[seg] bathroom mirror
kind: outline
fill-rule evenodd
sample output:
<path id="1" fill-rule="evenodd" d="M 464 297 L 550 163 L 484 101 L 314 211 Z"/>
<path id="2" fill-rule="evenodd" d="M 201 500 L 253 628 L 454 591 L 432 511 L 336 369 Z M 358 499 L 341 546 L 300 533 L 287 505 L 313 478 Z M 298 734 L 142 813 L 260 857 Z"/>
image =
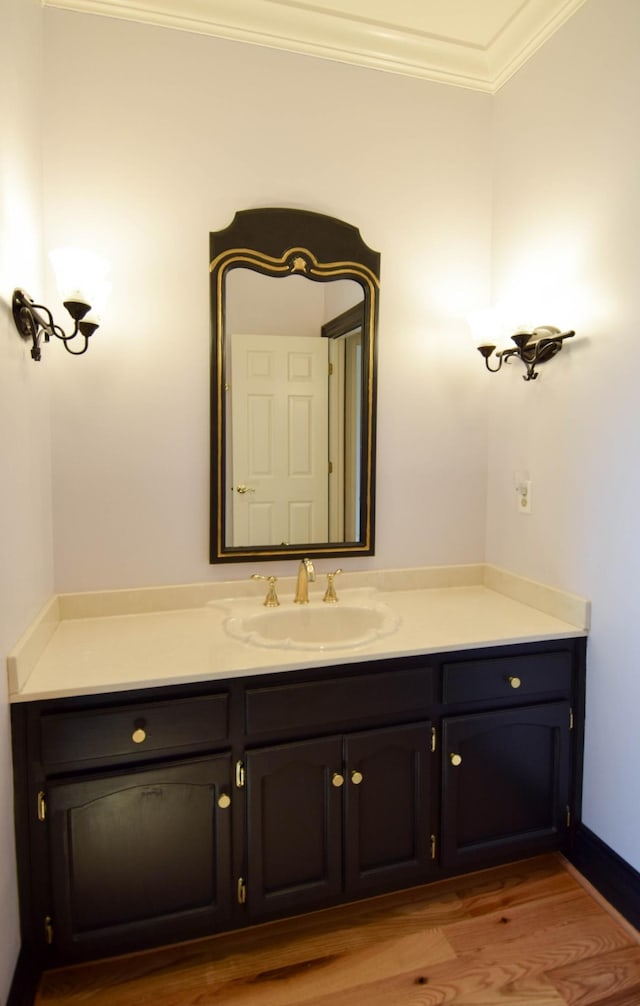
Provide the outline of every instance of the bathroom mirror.
<path id="1" fill-rule="evenodd" d="M 239 211 L 228 228 L 210 234 L 210 273 L 212 336 L 211 373 L 211 497 L 210 562 L 221 562 L 318 556 L 371 555 L 374 551 L 376 353 L 380 256 L 364 243 L 357 228 L 335 218 L 303 210 L 267 208 Z"/>

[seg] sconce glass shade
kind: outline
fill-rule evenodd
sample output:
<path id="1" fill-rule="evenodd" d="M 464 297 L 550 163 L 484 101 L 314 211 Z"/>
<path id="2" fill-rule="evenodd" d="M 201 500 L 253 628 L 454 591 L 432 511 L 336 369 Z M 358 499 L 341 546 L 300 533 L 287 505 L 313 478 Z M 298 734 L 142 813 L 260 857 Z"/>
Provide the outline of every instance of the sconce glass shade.
<path id="1" fill-rule="evenodd" d="M 74 248 L 60 248 L 52 251 L 49 256 L 55 273 L 57 287 L 64 302 L 81 302 L 91 305 L 91 318 L 97 317 L 104 308 L 112 287 L 106 278 L 111 265 L 99 256 L 91 252 Z"/>
<path id="2" fill-rule="evenodd" d="M 474 346 L 477 348 L 483 346 L 490 346 L 494 347 L 497 345 L 498 329 L 498 318 L 495 309 L 491 308 L 484 308 L 473 311 L 467 315 L 467 322 L 471 331 Z"/>

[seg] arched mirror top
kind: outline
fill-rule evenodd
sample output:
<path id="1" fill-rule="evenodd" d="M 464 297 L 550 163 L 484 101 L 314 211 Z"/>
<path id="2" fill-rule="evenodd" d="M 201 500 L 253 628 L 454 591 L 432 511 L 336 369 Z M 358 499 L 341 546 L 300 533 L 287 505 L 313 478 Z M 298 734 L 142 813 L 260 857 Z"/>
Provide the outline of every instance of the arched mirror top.
<path id="1" fill-rule="evenodd" d="M 374 553 L 376 357 L 380 255 L 364 243 L 356 227 L 326 215 L 302 210 L 265 208 L 238 212 L 229 227 L 210 234 L 212 346 L 211 363 L 211 511 L 210 562 L 220 562 L 320 556 L 368 555 Z"/>

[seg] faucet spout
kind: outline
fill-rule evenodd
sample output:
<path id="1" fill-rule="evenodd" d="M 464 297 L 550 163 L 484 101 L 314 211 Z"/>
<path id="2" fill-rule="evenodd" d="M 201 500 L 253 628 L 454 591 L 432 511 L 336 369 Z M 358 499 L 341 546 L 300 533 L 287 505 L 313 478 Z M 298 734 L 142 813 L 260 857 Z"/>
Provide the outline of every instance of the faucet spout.
<path id="1" fill-rule="evenodd" d="M 309 581 L 314 582 L 316 578 L 313 562 L 308 558 L 302 558 L 298 572 L 294 602 L 297 604 L 305 604 L 309 602 L 308 589 Z"/>

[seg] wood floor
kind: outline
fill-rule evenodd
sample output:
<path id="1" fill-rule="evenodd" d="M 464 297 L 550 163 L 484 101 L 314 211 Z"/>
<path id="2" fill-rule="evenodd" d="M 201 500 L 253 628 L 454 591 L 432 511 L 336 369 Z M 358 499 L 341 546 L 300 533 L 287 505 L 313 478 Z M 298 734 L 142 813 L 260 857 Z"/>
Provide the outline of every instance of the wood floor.
<path id="1" fill-rule="evenodd" d="M 547 856 L 356 904 L 159 951 L 53 972 L 44 975 L 36 1002 L 40 1006 L 56 1004 L 92 1006 L 343 1006 L 581 1006 L 640 1006 L 640 946 L 637 933 L 606 911 L 576 880 L 559 857 Z"/>

